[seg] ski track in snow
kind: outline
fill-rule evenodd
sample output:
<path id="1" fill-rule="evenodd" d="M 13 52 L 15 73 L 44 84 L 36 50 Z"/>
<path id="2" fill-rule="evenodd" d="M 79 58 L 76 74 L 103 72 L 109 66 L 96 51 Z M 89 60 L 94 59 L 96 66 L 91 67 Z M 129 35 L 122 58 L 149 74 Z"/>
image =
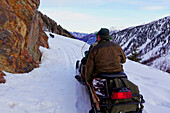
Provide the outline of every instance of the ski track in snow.
<path id="1" fill-rule="evenodd" d="M 74 49 L 78 46 L 80 47 L 82 46 L 75 44 L 77 43 L 71 43 L 74 41 L 72 41 L 73 39 L 68 40 L 63 37 L 57 41 L 57 43 L 58 47 L 62 47 L 60 49 L 60 51 L 62 54 L 63 55 L 62 58 L 65 63 L 62 63 L 64 64 L 60 66 L 65 68 L 62 69 L 66 71 L 60 76 L 65 76 L 63 82 L 67 83 L 65 84 L 63 84 L 63 90 L 65 90 L 64 94 L 68 96 L 64 96 L 64 98 L 67 103 L 67 108 L 63 108 L 63 110 L 68 110 L 66 111 L 62 111 L 65 113 L 71 112 L 75 113 L 81 111 L 81 108 L 78 108 L 78 107 L 81 102 L 77 102 L 77 100 L 81 100 L 81 98 L 77 98 L 79 94 L 76 94 L 80 92 L 75 92 L 76 90 L 75 88 L 80 85 L 75 83 L 77 82 L 74 77 L 75 75 L 75 63 L 78 58 L 79 60 L 80 55 L 78 54 L 77 56 L 77 53 L 81 52 L 80 50 L 76 50 Z M 84 90 L 86 91 L 86 87 Z M 83 113 L 85 111 L 81 112 Z"/>
<path id="2" fill-rule="evenodd" d="M 89 96 L 88 92 L 86 87 L 80 84 L 76 81 L 74 77 L 76 73 L 75 66 L 76 61 L 81 59 L 82 55 L 81 50 L 84 44 L 83 42 L 78 40 L 72 39 L 57 35 L 55 35 L 55 39 L 51 38 L 50 37 L 48 32 L 50 48 L 47 49 L 40 47 L 40 49 L 43 55 L 42 58 L 42 62 L 39 67 L 28 73 L 22 74 L 13 74 L 5 72 L 6 74 L 5 79 L 7 80 L 6 84 L 0 84 L 0 113 L 88 113 L 91 108 Z M 134 83 L 139 86 L 139 89 L 144 98 L 146 102 L 144 105 L 145 107 L 143 113 L 169 113 L 170 109 L 170 88 L 169 90 L 170 82 L 170 76 L 166 73 L 147 66 L 142 65 L 128 60 L 124 65 L 124 69 L 130 81 Z M 89 46 L 90 45 L 86 45 L 83 50 L 84 51 L 88 50 Z"/>
<path id="3" fill-rule="evenodd" d="M 75 77 L 75 64 L 78 59 L 78 57 L 74 56 L 78 53 L 76 52 L 82 52 L 79 50 L 80 51 L 75 50 L 75 46 L 74 48 L 73 45 L 77 46 L 82 47 L 82 45 L 80 46 L 75 43 L 69 42 L 70 41 L 65 41 L 64 45 L 62 44 L 63 40 L 60 44 L 60 41 L 58 41 L 58 44 L 62 47 L 63 51 L 62 52 L 66 58 L 63 58 L 67 60 L 66 61 L 69 71 L 67 71 L 67 73 L 69 76 L 69 81 L 67 81 L 67 85 L 69 82 L 70 86 L 73 86 L 72 84 L 74 84 L 74 86 L 73 88 L 70 88 L 68 85 L 67 88 L 69 87 L 70 91 L 69 92 L 72 92 L 72 91 L 75 87 L 76 89 L 76 92 L 73 93 L 77 93 L 75 94 L 71 94 L 69 93 L 69 95 L 71 95 L 66 97 L 69 98 L 65 100 L 69 100 L 70 96 L 74 95 L 76 95 L 76 98 L 73 100 L 77 103 L 72 104 L 75 105 L 77 112 L 78 113 L 88 113 L 91 106 L 90 105 L 90 100 L 88 96 L 89 95 L 86 87 L 80 84 L 76 81 L 75 80 L 74 75 Z M 70 76 L 70 71 L 73 75 L 74 76 Z M 71 81 L 75 81 L 74 83 Z M 59 39 L 62 40 L 64 39 Z M 70 103 L 71 104 L 74 102 Z M 78 56 L 80 56 L 79 54 Z M 86 49 L 87 51 L 87 48 Z M 76 84 L 76 87 L 75 86 Z"/>
<path id="4" fill-rule="evenodd" d="M 78 111 L 86 113 L 80 109 L 82 108 L 77 108 L 81 102 L 76 101 L 81 99 L 76 95 L 80 95 L 80 92 L 75 89 L 77 88 L 81 89 L 82 85 L 78 84 L 74 78 L 75 74 L 75 66 L 76 60 L 81 58 L 81 48 L 84 44 L 83 42 L 77 43 L 78 40 L 72 41 L 75 39 L 69 39 L 61 36 L 56 36 L 55 39 L 49 38 L 50 49 L 46 49 L 41 47 L 41 52 L 43 53 L 42 60 L 40 67 L 35 69 L 29 73 L 23 74 L 13 74 L 5 72 L 7 76 L 5 78 L 8 82 L 5 84 L 0 84 L 0 111 L 3 113 L 79 113 Z M 85 48 L 85 51 L 88 47 L 88 44 Z M 84 109 L 88 110 L 87 107 Z M 86 88 L 83 89 L 86 90 Z"/>

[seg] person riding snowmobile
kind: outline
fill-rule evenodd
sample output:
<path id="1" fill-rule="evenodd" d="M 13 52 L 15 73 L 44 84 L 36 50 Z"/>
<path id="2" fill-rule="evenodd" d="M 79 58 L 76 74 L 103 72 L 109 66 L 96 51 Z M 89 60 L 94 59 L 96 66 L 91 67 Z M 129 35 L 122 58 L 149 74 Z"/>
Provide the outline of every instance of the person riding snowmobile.
<path id="1" fill-rule="evenodd" d="M 101 28 L 97 34 L 97 44 L 91 48 L 90 48 L 88 52 L 86 52 L 86 59 L 85 56 L 82 60 L 80 66 L 79 63 L 79 59 L 76 63 L 76 72 L 78 72 L 75 77 L 80 83 L 87 86 L 90 96 L 91 103 L 92 109 L 88 112 L 91 113 L 142 113 L 144 107 L 143 104 L 145 102 L 142 95 L 140 93 L 137 85 L 128 80 L 127 76 L 124 72 L 122 64 L 126 62 L 126 57 L 120 45 L 110 41 L 109 30 L 105 28 Z M 77 71 L 80 70 L 82 71 Z"/>
<path id="2" fill-rule="evenodd" d="M 122 63 L 125 63 L 126 61 L 126 57 L 123 50 L 122 50 L 121 46 L 115 43 L 110 41 L 109 38 L 110 38 L 109 34 L 109 30 L 106 28 L 101 28 L 99 32 L 95 35 L 97 35 L 97 38 L 98 44 L 91 48 L 89 52 L 86 64 L 85 75 L 85 80 L 90 83 L 97 74 L 102 73 L 114 73 L 121 72 L 125 71 L 123 69 Z"/>

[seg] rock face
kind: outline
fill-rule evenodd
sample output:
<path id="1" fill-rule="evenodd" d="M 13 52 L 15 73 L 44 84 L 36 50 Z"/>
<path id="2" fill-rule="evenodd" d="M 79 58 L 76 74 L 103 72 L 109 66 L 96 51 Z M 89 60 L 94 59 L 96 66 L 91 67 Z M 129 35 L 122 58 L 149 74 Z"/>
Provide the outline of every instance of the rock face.
<path id="1" fill-rule="evenodd" d="M 59 25 L 57 25 L 57 23 L 53 20 L 47 16 L 43 14 L 39 11 L 39 15 L 40 14 L 43 21 L 43 29 L 44 31 L 48 31 L 54 33 L 64 36 L 72 38 L 75 38 L 72 34 L 65 29 L 63 28 Z"/>
<path id="2" fill-rule="evenodd" d="M 42 29 L 43 25 L 43 20 L 42 22 L 41 16 L 38 12 L 37 9 L 40 3 L 40 0 L 1 0 L 0 5 L 0 71 L 4 71 L 12 73 L 23 73 L 31 71 L 34 68 L 38 67 L 40 62 L 41 57 L 41 53 L 38 46 L 42 46 L 48 48 L 48 41 L 47 43 L 48 38 Z"/>
<path id="3" fill-rule="evenodd" d="M 138 48 L 140 53 L 141 53 L 142 62 L 141 63 L 151 66 L 164 71 L 170 73 L 170 30 L 170 17 L 167 17 L 160 19 L 147 24 L 129 28 L 122 30 L 112 34 L 113 41 L 120 44 L 124 50 L 126 55 L 130 55 L 133 48 L 134 44 L 137 45 Z"/>
<path id="4" fill-rule="evenodd" d="M 0 72 L 0 83 L 5 83 L 6 81 L 3 76 L 5 76 L 5 75 L 1 70 Z"/>

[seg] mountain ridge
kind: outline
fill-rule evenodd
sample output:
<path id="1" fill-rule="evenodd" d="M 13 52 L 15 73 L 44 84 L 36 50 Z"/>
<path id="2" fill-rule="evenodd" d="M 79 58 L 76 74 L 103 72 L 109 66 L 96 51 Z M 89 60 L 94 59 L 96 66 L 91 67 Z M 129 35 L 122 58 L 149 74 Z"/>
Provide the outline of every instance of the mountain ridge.
<path id="1" fill-rule="evenodd" d="M 80 39 L 87 35 L 88 35 L 88 33 L 84 33 L 76 32 L 70 32 L 75 38 Z"/>
<path id="2" fill-rule="evenodd" d="M 47 31 L 50 32 L 58 34 L 64 36 L 72 38 L 75 38 L 70 32 L 65 29 L 60 25 L 56 24 L 58 23 L 56 22 L 46 15 L 45 16 L 42 12 L 38 11 L 39 15 L 40 14 L 43 21 L 43 30 L 47 32 Z"/>
<path id="3" fill-rule="evenodd" d="M 140 57 L 141 56 L 143 60 L 140 62 L 143 64 L 154 67 L 163 71 L 170 73 L 170 68 L 169 64 L 170 64 L 169 58 L 170 54 L 169 50 L 170 48 L 170 16 L 163 18 L 146 24 L 128 28 L 121 30 L 112 34 L 112 41 L 113 41 L 121 45 L 124 50 L 126 55 L 128 56 L 130 55 L 134 45 L 135 43 L 139 49 L 139 53 L 141 53 Z M 163 64 L 161 63 L 164 62 Z"/>

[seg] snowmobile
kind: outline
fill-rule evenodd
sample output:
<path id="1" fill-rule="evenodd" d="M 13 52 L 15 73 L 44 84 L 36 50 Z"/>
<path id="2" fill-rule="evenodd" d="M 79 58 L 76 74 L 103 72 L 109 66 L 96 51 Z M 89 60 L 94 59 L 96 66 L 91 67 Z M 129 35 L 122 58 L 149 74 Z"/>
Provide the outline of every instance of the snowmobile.
<path id="1" fill-rule="evenodd" d="M 83 60 L 83 58 L 80 63 L 79 59 L 76 63 L 76 74 L 75 78 L 83 85 L 86 85 L 89 91 L 90 96 L 91 100 L 91 104 L 92 108 L 89 112 L 90 113 L 142 113 L 144 107 L 143 104 L 145 101 L 142 95 L 140 93 L 139 95 L 139 90 L 137 86 L 128 80 L 127 76 L 124 72 L 116 73 L 101 73 L 96 76 L 97 77 L 93 79 L 92 83 L 86 83 L 83 78 L 84 78 L 84 74 L 85 64 Z"/>

